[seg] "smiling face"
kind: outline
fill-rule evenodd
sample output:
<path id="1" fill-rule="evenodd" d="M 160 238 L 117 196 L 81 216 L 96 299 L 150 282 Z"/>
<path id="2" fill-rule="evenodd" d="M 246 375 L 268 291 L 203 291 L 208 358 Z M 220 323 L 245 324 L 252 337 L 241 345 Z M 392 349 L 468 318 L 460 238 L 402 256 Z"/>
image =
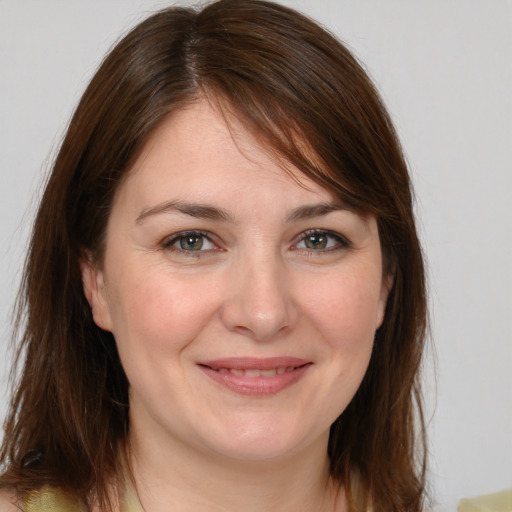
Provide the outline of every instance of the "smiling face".
<path id="1" fill-rule="evenodd" d="M 375 332 L 384 315 L 388 279 L 382 276 L 382 260 L 376 220 L 362 217 L 349 210 L 329 192 L 302 176 L 302 187 L 235 121 L 229 129 L 222 115 L 203 100 L 169 116 L 153 134 L 115 198 L 108 224 L 104 257 L 100 268 L 82 261 L 85 292 L 98 325 L 113 333 L 130 386 L 130 429 L 141 443 L 165 443 L 205 454 L 247 460 L 265 460 L 283 457 L 319 444 L 326 448 L 329 428 L 353 397 L 368 367 Z"/>

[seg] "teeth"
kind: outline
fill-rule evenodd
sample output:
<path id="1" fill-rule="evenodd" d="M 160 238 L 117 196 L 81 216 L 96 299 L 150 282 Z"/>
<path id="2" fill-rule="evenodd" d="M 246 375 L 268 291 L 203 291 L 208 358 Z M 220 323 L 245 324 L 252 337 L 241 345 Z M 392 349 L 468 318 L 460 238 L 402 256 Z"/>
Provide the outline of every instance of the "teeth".
<path id="1" fill-rule="evenodd" d="M 296 367 L 279 367 L 279 368 L 260 370 L 262 369 L 238 369 L 216 368 L 212 368 L 220 373 L 225 374 L 230 373 L 234 375 L 252 378 L 261 377 L 273 377 L 277 375 L 282 375 L 293 371 Z"/>
<path id="2" fill-rule="evenodd" d="M 241 372 L 244 376 L 249 377 L 257 377 L 261 375 L 262 375 L 262 371 L 261 371 L 257 369 L 250 369 Z"/>

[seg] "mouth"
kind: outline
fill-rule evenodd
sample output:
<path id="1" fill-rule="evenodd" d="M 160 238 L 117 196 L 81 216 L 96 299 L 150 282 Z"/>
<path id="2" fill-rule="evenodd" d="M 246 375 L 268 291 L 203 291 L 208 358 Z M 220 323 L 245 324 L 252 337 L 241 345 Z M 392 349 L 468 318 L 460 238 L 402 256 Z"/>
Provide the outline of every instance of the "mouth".
<path id="1" fill-rule="evenodd" d="M 288 357 L 278 358 L 231 358 L 211 361 L 199 362 L 198 366 L 209 378 L 226 388 L 238 394 L 256 396 L 265 396 L 277 394 L 300 380 L 313 363 L 303 359 Z"/>
<path id="2" fill-rule="evenodd" d="M 234 375 L 248 377 L 248 378 L 265 377 L 273 377 L 277 375 L 282 375 L 293 371 L 299 367 L 280 367 L 272 369 L 246 369 L 224 368 L 222 367 L 218 368 L 212 367 L 208 367 L 212 370 L 216 371 L 220 373 L 230 373 Z"/>

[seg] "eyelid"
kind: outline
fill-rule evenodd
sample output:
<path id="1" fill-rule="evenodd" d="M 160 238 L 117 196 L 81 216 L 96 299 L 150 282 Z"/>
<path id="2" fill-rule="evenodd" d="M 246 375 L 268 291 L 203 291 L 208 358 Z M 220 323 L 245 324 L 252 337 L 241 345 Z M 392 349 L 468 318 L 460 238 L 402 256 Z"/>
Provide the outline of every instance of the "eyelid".
<path id="1" fill-rule="evenodd" d="M 344 249 L 351 247 L 351 243 L 349 239 L 345 236 L 337 232 L 326 229 L 322 229 L 314 228 L 316 229 L 311 229 L 301 232 L 296 238 L 292 248 L 295 250 L 299 250 L 306 251 L 312 253 L 322 253 Z M 313 235 L 323 235 L 336 240 L 337 244 L 335 247 L 328 248 L 315 250 L 306 248 L 297 248 L 297 245 L 305 240 L 309 236 Z"/>
<path id="2" fill-rule="evenodd" d="M 199 256 L 199 254 L 211 251 L 216 249 L 206 249 L 194 251 L 188 251 L 174 246 L 179 239 L 188 236 L 199 236 L 203 237 L 207 240 L 212 244 L 216 246 L 217 249 L 220 249 L 218 242 L 214 240 L 215 237 L 211 233 L 200 230 L 185 230 L 168 236 L 163 239 L 160 245 L 165 249 L 174 251 L 188 255 L 192 255 Z"/>
<path id="3" fill-rule="evenodd" d="M 216 237 L 209 232 L 191 229 L 178 232 L 168 236 L 163 239 L 160 245 L 165 249 L 188 255 L 197 256 L 203 253 L 221 249 L 220 245 Z M 311 253 L 322 253 L 345 249 L 351 247 L 351 243 L 346 236 L 332 230 L 315 228 L 304 231 L 295 237 L 292 247 L 293 250 L 305 251 Z M 202 249 L 194 251 L 182 249 L 174 246 L 180 239 L 187 236 L 199 236 L 203 237 L 216 247 L 214 248 Z M 336 241 L 336 246 L 322 249 L 297 248 L 298 244 L 304 241 L 307 237 L 314 235 L 322 235 L 327 237 Z"/>

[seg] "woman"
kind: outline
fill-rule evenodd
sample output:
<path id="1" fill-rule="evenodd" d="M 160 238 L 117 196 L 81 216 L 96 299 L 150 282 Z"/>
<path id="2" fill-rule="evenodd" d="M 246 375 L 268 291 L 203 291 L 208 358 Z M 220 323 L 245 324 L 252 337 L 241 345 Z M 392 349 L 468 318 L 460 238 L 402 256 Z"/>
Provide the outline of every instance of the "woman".
<path id="1" fill-rule="evenodd" d="M 285 7 L 256 0 L 219 0 L 199 10 L 171 8 L 151 16 L 128 34 L 108 55 L 81 99 L 58 155 L 35 221 L 18 314 L 26 320 L 22 344 L 23 368 L 6 427 L 2 453 L 3 510 L 90 510 L 107 511 L 214 510 L 295 511 L 420 510 L 424 499 L 424 435 L 418 378 L 425 327 L 425 297 L 422 258 L 415 230 L 408 173 L 391 122 L 368 77 L 348 51 L 314 22 Z"/>

